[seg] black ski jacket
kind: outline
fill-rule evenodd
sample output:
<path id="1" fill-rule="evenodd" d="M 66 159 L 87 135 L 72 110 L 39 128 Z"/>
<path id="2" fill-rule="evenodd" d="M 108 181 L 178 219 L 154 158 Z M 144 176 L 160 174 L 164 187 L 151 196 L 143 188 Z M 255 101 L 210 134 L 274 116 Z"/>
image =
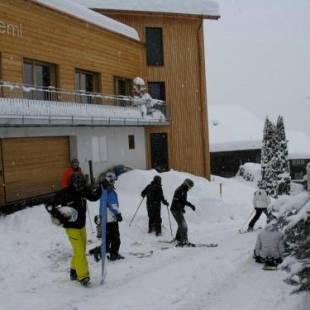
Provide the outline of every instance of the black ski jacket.
<path id="1" fill-rule="evenodd" d="M 185 213 L 185 206 L 194 207 L 188 200 L 187 202 L 187 194 L 188 190 L 187 186 L 182 184 L 182 185 L 178 187 L 175 191 L 171 206 L 171 211 L 173 211 Z"/>
<path id="2" fill-rule="evenodd" d="M 163 194 L 162 185 L 157 183 L 157 182 L 152 181 L 149 185 L 148 184 L 142 192 L 141 191 L 141 196 L 144 197 L 146 196 L 147 200 L 147 204 L 150 205 L 155 203 L 156 204 L 165 203 L 163 204 L 168 205 L 168 203 Z"/>
<path id="3" fill-rule="evenodd" d="M 70 186 L 59 191 L 58 191 L 52 204 L 54 206 L 53 210 L 54 216 L 58 218 L 62 223 L 64 228 L 71 228 L 80 229 L 85 227 L 86 221 L 86 214 L 87 200 L 94 201 L 98 200 L 100 198 L 101 190 L 96 190 L 89 188 L 82 192 L 78 192 L 73 189 Z M 60 205 L 63 206 L 68 206 L 74 208 L 78 213 L 78 219 L 74 222 L 68 222 L 66 219 L 55 207 Z"/>

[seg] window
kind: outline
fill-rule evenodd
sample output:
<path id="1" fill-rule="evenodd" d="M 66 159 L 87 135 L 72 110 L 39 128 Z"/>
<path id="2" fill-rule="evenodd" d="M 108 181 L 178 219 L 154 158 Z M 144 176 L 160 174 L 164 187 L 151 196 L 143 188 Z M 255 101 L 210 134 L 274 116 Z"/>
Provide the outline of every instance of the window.
<path id="1" fill-rule="evenodd" d="M 135 136 L 133 135 L 129 135 L 128 138 L 129 148 L 130 150 L 135 149 Z"/>
<path id="2" fill-rule="evenodd" d="M 77 69 L 75 75 L 75 88 L 78 92 L 82 93 L 76 97 L 79 102 L 86 103 L 96 103 L 96 101 L 92 93 L 96 93 L 99 92 L 99 74 L 95 72 L 86 71 Z"/>
<path id="3" fill-rule="evenodd" d="M 56 94 L 49 90 L 56 87 L 56 65 L 54 64 L 46 63 L 34 60 L 24 59 L 24 84 L 27 86 L 33 86 L 41 89 L 39 90 L 24 91 L 24 97 L 31 99 L 44 100 L 56 100 Z"/>
<path id="4" fill-rule="evenodd" d="M 147 55 L 147 65 L 156 66 L 161 66 L 164 64 L 163 53 L 163 48 L 162 29 L 160 28 L 151 28 L 147 27 L 145 30 L 146 43 Z"/>
<path id="5" fill-rule="evenodd" d="M 133 85 L 133 81 L 130 79 L 119 77 L 114 77 L 114 91 L 115 95 L 120 96 L 131 96 L 132 92 Z M 127 105 L 128 102 L 117 99 L 116 101 L 116 105 Z"/>
<path id="6" fill-rule="evenodd" d="M 165 83 L 163 82 L 148 82 L 148 91 L 152 98 L 165 101 L 166 100 L 165 89 Z"/>

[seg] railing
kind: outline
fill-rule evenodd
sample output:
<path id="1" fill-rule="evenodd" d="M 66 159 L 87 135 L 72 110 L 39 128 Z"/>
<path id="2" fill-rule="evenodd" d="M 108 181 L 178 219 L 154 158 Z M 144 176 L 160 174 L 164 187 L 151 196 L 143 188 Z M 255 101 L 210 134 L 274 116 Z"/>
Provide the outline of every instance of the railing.
<path id="1" fill-rule="evenodd" d="M 169 123 L 167 107 L 164 101 L 156 100 L 146 96 L 144 98 L 119 96 L 109 96 L 99 93 L 94 93 L 79 91 L 66 91 L 51 87 L 45 88 L 0 81 L 0 126 L 63 126 L 110 126 L 114 125 L 131 126 L 160 125 Z"/>

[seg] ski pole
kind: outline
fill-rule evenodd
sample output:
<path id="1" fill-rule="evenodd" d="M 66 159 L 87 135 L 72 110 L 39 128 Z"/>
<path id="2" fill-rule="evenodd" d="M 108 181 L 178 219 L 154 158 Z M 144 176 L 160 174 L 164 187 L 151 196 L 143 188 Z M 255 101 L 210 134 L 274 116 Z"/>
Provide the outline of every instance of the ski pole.
<path id="1" fill-rule="evenodd" d="M 167 205 L 168 216 L 170 229 L 172 239 L 173 237 L 173 235 L 171 221 L 169 208 Z"/>
<path id="2" fill-rule="evenodd" d="M 129 228 L 130 227 L 139 209 L 144 199 L 144 197 L 143 197 L 138 206 L 129 224 Z"/>
<path id="3" fill-rule="evenodd" d="M 242 226 L 239 230 L 243 230 L 243 229 L 248 223 L 254 214 L 255 210 L 253 210 L 247 220 Z"/>

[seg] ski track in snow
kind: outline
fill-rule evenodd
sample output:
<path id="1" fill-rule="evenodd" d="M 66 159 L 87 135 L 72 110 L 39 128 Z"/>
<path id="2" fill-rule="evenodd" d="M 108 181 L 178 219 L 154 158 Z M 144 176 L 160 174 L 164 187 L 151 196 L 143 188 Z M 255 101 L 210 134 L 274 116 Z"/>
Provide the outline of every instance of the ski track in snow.
<path id="1" fill-rule="evenodd" d="M 90 268 L 92 287 L 88 289 L 82 288 L 78 282 L 73 282 L 68 279 L 68 267 L 71 253 L 69 245 L 62 228 L 52 226 L 44 209 L 40 207 L 29 209 L 0 220 L 0 240 L 2 252 L 0 256 L 0 310 L 126 310 L 255 310 L 259 307 L 265 310 L 309 310 L 310 300 L 304 300 L 304 295 L 289 295 L 293 288 L 284 283 L 286 273 L 281 271 L 271 272 L 263 271 L 261 265 L 255 263 L 251 257 L 258 231 L 242 235 L 237 232 L 251 209 L 249 206 L 254 188 L 236 180 L 220 180 L 225 185 L 221 200 L 215 193 L 216 183 L 211 183 L 209 191 L 199 196 L 203 183 L 198 177 L 195 181 L 199 190 L 189 197 L 197 206 L 197 213 L 187 210 L 186 217 L 189 228 L 189 237 L 192 242 L 214 242 L 220 245 L 215 248 L 176 248 L 171 245 L 158 242 L 158 240 L 170 240 L 171 236 L 166 211 L 162 207 L 163 227 L 163 236 L 157 238 L 152 234 L 146 234 L 147 219 L 145 205 L 139 212 L 131 229 L 128 224 L 137 205 L 137 199 L 140 188 L 129 194 L 120 190 L 120 198 L 124 221 L 120 226 L 122 241 L 121 252 L 127 259 L 115 262 L 107 262 L 107 275 L 105 285 L 100 285 L 100 263 L 95 263 L 92 256 L 88 257 Z M 129 255 L 129 252 L 145 252 L 151 250 L 155 251 L 150 257 L 140 258 Z M 95 247 L 98 242 L 88 226 L 88 239 L 93 241 L 88 245 L 88 249 Z M 166 194 L 170 201 L 176 181 L 172 178 L 171 190 Z M 97 208 L 90 204 L 91 218 L 96 214 Z M 175 233 L 176 227 L 172 218 L 172 228 Z M 134 179 L 131 184 L 137 184 L 139 179 Z M 265 220 L 262 216 L 258 225 Z M 166 245 L 170 248 L 162 250 Z M 128 185 L 128 179 L 123 181 Z M 123 201 L 127 202 L 127 209 Z"/>

